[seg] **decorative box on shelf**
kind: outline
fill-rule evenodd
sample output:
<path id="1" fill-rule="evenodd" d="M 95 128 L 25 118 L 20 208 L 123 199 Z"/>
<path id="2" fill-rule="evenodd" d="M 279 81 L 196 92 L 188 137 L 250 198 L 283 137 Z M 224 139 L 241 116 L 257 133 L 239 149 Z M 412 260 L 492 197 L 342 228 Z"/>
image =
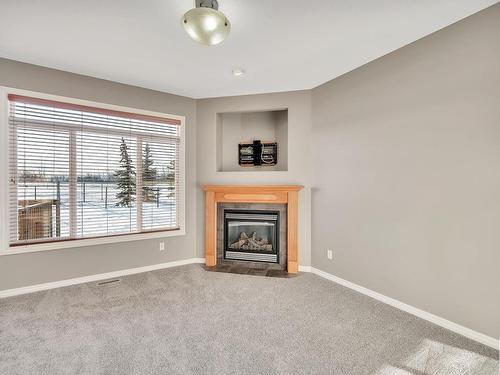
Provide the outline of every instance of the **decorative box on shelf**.
<path id="1" fill-rule="evenodd" d="M 277 147 L 277 142 L 262 142 L 259 140 L 255 140 L 251 143 L 241 143 L 238 145 L 239 161 L 239 165 L 243 167 L 246 166 L 273 166 L 277 164 L 277 154 L 278 156 Z"/>

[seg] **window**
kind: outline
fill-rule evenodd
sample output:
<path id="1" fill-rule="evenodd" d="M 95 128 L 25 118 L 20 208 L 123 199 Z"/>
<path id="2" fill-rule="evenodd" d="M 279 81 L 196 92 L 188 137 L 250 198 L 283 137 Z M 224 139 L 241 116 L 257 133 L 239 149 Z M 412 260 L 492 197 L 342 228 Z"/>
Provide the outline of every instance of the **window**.
<path id="1" fill-rule="evenodd" d="M 183 193 L 182 158 L 182 131 L 180 119 L 146 115 L 86 106 L 9 94 L 9 240 L 10 246 L 141 233 L 146 232 L 179 230 L 182 222 Z"/>

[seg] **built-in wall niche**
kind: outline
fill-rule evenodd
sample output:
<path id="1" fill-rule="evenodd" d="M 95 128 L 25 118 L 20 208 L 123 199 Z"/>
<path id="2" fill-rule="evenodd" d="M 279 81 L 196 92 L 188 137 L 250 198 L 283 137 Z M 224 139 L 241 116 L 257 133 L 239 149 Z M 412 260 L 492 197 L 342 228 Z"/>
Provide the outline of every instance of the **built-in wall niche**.
<path id="1" fill-rule="evenodd" d="M 217 118 L 216 141 L 216 155 L 217 171 L 221 172 L 238 171 L 288 171 L 288 109 L 281 110 L 275 110 L 244 112 L 218 113 Z M 251 143 L 257 139 L 264 143 L 277 143 L 277 164 L 269 166 L 265 164 L 258 166 L 241 166 L 239 163 L 239 145 L 242 143 Z"/>

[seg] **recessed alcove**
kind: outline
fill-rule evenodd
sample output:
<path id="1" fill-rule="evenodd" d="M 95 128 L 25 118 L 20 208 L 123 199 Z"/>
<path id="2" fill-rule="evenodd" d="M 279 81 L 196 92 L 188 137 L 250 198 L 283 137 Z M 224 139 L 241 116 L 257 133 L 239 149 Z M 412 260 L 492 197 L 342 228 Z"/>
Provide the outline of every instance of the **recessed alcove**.
<path id="1" fill-rule="evenodd" d="M 288 109 L 281 109 L 279 110 L 271 110 L 261 111 L 217 113 L 216 140 L 216 163 L 218 172 L 251 171 L 288 171 Z M 251 143 L 255 140 L 259 140 L 263 142 L 276 142 L 278 151 L 277 164 L 270 166 L 239 166 L 238 144 L 243 143 Z"/>

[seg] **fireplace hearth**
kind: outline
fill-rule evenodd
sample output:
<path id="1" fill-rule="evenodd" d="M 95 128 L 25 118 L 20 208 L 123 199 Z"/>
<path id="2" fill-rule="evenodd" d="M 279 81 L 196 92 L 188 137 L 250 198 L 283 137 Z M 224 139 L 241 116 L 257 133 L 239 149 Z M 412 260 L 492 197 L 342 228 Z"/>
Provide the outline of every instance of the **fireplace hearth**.
<path id="1" fill-rule="evenodd" d="M 229 260 L 234 260 L 258 262 L 279 263 L 279 211 L 255 210 L 242 210 L 224 209 L 224 259 Z"/>

